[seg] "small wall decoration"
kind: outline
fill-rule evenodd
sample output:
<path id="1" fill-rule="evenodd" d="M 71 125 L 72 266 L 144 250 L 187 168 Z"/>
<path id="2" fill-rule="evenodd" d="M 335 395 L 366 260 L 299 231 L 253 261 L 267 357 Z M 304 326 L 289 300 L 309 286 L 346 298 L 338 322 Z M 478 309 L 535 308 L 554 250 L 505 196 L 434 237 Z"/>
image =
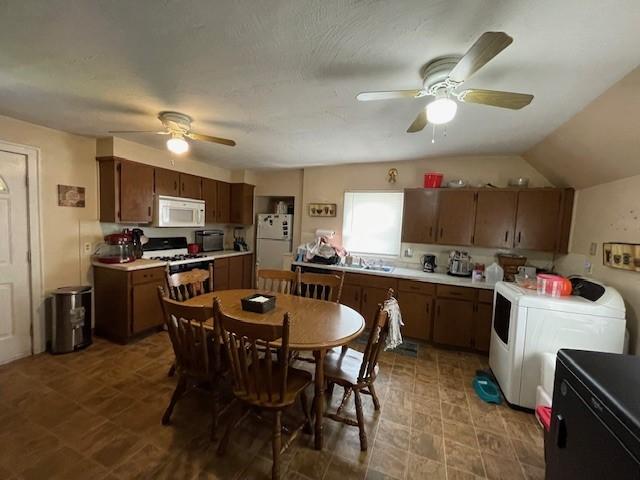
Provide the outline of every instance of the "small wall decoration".
<path id="1" fill-rule="evenodd" d="M 387 178 L 388 183 L 395 184 L 397 180 L 398 174 L 398 170 L 395 168 L 391 168 L 388 172 L 388 180 Z"/>
<path id="2" fill-rule="evenodd" d="M 76 207 L 85 208 L 85 187 L 72 186 L 64 185 L 58 185 L 58 206 Z"/>
<path id="3" fill-rule="evenodd" d="M 610 267 L 632 271 L 640 272 L 640 244 L 614 243 L 603 243 L 603 264 Z"/>
<path id="4" fill-rule="evenodd" d="M 316 217 L 336 217 L 337 206 L 336 204 L 326 203 L 313 203 L 308 205 L 309 211 L 309 216 Z"/>

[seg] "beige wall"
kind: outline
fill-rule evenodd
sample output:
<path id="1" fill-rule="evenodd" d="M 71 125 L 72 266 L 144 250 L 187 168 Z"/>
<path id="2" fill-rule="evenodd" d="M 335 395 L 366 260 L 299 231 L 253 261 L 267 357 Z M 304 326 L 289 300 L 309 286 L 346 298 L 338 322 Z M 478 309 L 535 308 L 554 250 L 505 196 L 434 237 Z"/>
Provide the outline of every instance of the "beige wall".
<path id="1" fill-rule="evenodd" d="M 640 147 L 640 67 L 638 67 L 589 104 L 581 111 L 553 132 L 541 142 L 524 154 L 524 158 L 556 185 L 582 188 L 640 174 L 640 162 L 638 158 Z"/>
<path id="2" fill-rule="evenodd" d="M 578 191 L 575 205 L 570 254 L 559 259 L 557 264 L 560 272 L 564 274 L 584 274 L 585 270 L 584 265 L 586 261 L 592 263 L 592 277 L 619 290 L 625 301 L 627 312 L 627 325 L 631 335 L 630 344 L 632 352 L 640 353 L 640 273 L 623 271 L 602 265 L 602 242 L 617 242 L 640 243 L 640 175 L 584 189 Z M 595 256 L 588 255 L 591 242 L 599 245 Z"/>
<path id="3" fill-rule="evenodd" d="M 306 210 L 302 213 L 301 236 L 302 242 L 313 240 L 315 229 L 328 229 L 336 231 L 336 239 L 340 242 L 342 231 L 342 216 L 344 192 L 350 190 L 401 190 L 405 188 L 422 186 L 424 173 L 431 171 L 444 173 L 444 182 L 455 179 L 462 178 L 472 185 L 490 183 L 499 186 L 506 186 L 509 178 L 522 176 L 530 178 L 530 186 L 550 186 L 549 182 L 519 156 L 466 156 L 429 159 L 388 163 L 356 164 L 352 165 L 306 168 L 303 177 L 303 203 L 305 209 L 308 203 L 337 203 L 337 217 L 331 218 L 309 217 Z M 399 173 L 396 184 L 388 184 L 387 173 L 390 168 L 396 168 Z"/>
<path id="4" fill-rule="evenodd" d="M 81 267 L 79 249 L 79 234 L 81 222 L 97 219 L 97 187 L 95 162 L 96 144 L 95 139 L 69 134 L 59 131 L 0 116 L 0 140 L 35 147 L 40 150 L 40 188 L 43 277 L 43 288 L 48 292 L 60 286 L 77 284 L 83 281 L 84 276 Z M 61 207 L 57 205 L 57 184 L 81 186 L 86 188 L 86 208 Z"/>

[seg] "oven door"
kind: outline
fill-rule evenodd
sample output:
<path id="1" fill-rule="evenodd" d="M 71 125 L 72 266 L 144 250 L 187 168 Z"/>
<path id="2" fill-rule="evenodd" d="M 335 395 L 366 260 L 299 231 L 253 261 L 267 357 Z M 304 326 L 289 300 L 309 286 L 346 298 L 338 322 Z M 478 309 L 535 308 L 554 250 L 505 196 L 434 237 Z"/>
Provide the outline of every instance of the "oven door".
<path id="1" fill-rule="evenodd" d="M 203 201 L 165 197 L 160 196 L 157 203 L 156 214 L 154 221 L 154 225 L 160 227 L 203 227 L 205 214 Z"/>

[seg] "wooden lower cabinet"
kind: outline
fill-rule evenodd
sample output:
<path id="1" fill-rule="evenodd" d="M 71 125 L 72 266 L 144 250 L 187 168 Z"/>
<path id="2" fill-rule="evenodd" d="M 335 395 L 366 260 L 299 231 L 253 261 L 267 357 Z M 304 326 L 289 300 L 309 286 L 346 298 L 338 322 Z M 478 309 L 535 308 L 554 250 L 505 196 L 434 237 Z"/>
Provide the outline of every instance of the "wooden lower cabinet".
<path id="1" fill-rule="evenodd" d="M 474 320 L 474 343 L 473 347 L 477 350 L 487 353 L 489 352 L 491 334 L 493 306 L 490 304 L 479 303 L 475 305 Z"/>
<path id="2" fill-rule="evenodd" d="M 436 299 L 436 311 L 434 320 L 433 341 L 439 344 L 467 348 L 471 348 L 473 345 L 474 331 L 474 303 L 468 301 L 444 299 Z"/>
<path id="3" fill-rule="evenodd" d="M 248 254 L 214 260 L 214 291 L 232 289 L 253 288 L 253 281 L 254 259 L 253 254 L 247 253 Z"/>
<path id="4" fill-rule="evenodd" d="M 365 320 L 366 327 L 370 327 L 372 324 L 380 304 L 383 304 L 386 299 L 388 290 L 387 288 L 373 287 L 362 287 L 362 299 L 360 311 Z"/>
<path id="5" fill-rule="evenodd" d="M 340 303 L 350 307 L 357 311 L 360 311 L 361 305 L 361 292 L 362 288 L 360 286 L 348 284 L 344 284 L 342 290 L 341 295 L 341 299 Z"/>
<path id="6" fill-rule="evenodd" d="M 161 326 L 164 322 L 162 315 L 160 302 L 156 288 L 165 284 L 165 271 L 163 267 L 132 271 L 126 271 L 94 266 L 95 326 L 96 334 L 121 343 L 126 342 L 134 335 L 152 328 Z"/>
<path id="7" fill-rule="evenodd" d="M 237 256 L 228 258 L 229 264 L 229 280 L 228 284 L 230 289 L 239 289 L 243 288 L 243 274 L 244 270 L 243 265 L 243 256 Z"/>
<path id="8" fill-rule="evenodd" d="M 214 291 L 223 290 L 229 289 L 229 258 L 222 258 L 214 260 Z"/>
<path id="9" fill-rule="evenodd" d="M 433 297 L 418 293 L 406 292 L 400 291 L 398 299 L 404 324 L 404 328 L 402 332 L 404 336 L 427 341 L 431 340 L 433 319 L 432 315 L 433 309 Z"/>
<path id="10" fill-rule="evenodd" d="M 253 254 L 248 254 L 241 257 L 243 260 L 242 288 L 249 289 L 254 288 L 254 271 L 255 263 Z"/>

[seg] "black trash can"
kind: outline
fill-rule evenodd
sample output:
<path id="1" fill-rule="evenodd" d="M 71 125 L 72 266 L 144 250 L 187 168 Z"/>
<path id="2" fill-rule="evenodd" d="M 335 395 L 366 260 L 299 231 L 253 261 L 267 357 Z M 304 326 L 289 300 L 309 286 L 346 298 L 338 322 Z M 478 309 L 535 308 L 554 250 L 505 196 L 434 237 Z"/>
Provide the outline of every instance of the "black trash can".
<path id="1" fill-rule="evenodd" d="M 92 288 L 88 286 L 72 286 L 59 288 L 53 292 L 52 310 L 51 353 L 67 353 L 87 347 L 92 343 L 92 331 L 91 306 Z"/>

